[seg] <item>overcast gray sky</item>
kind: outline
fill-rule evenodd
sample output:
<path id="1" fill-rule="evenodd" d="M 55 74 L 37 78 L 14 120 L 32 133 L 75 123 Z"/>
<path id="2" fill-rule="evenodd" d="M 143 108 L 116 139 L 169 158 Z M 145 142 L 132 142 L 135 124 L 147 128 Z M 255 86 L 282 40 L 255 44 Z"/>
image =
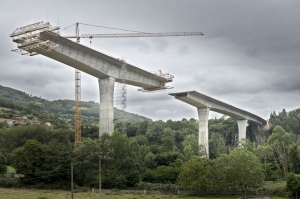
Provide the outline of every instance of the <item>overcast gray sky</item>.
<path id="1" fill-rule="evenodd" d="M 51 100 L 62 99 L 74 99 L 74 69 L 70 67 L 40 55 L 31 57 L 17 54 L 9 51 L 17 47 L 8 36 L 12 31 L 18 27 L 39 21 L 48 21 L 54 25 L 59 24 L 63 29 L 77 22 L 148 32 L 163 32 L 202 31 L 205 35 L 201 37 L 138 38 L 124 39 L 93 39 L 91 47 L 106 54 L 118 58 L 124 58 L 129 63 L 148 71 L 160 70 L 173 73 L 175 77 L 172 90 L 155 93 L 139 93 L 136 87 L 128 86 L 128 104 L 127 111 L 146 116 L 152 119 L 173 120 L 196 117 L 197 113 L 195 108 L 173 98 L 167 93 L 194 90 L 253 113 L 267 119 L 272 111 L 280 111 L 284 108 L 288 111 L 299 108 L 300 94 L 300 25 L 300 0 L 270 0 L 266 1 L 250 0 L 111 0 L 80 1 L 76 0 L 59 0 L 46 1 L 36 0 L 20 1 L 12 0 L 8 1 L 0 0 L 0 36 L 1 41 L 0 56 L 0 85 L 24 91 L 30 94 Z M 99 95 L 97 79 L 86 74 L 82 74 L 82 101 L 99 101 Z M 80 26 L 80 33 L 115 33 L 119 31 Z M 60 32 L 63 35 L 73 35 L 75 31 L 74 26 Z M 89 40 L 82 39 L 81 43 L 89 46 Z M 221 116 L 211 112 L 210 117 Z"/>

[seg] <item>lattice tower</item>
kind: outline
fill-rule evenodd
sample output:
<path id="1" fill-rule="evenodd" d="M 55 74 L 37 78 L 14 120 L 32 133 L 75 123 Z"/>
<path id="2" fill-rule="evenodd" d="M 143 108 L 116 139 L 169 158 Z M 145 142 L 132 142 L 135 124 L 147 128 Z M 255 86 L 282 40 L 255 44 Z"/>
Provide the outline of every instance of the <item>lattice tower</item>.
<path id="1" fill-rule="evenodd" d="M 75 128 L 74 126 L 75 134 L 75 144 L 80 141 L 81 141 L 81 104 L 80 105 L 81 99 L 81 71 L 77 69 L 75 69 Z M 79 30 L 78 23 L 76 23 L 76 34 L 78 37 L 76 38 L 76 42 L 79 43 L 80 43 L 79 34 Z"/>

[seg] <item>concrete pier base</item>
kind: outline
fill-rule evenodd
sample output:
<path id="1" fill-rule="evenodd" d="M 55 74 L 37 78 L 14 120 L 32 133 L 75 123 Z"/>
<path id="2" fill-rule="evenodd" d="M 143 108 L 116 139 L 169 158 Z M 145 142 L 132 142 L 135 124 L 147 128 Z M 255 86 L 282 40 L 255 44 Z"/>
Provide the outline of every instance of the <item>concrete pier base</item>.
<path id="1" fill-rule="evenodd" d="M 109 133 L 111 135 L 114 130 L 114 125 L 113 121 L 114 117 L 114 108 L 113 104 L 114 100 L 114 87 L 115 79 L 110 77 L 106 78 L 98 79 L 99 84 L 100 98 L 100 109 L 99 128 L 99 137 L 105 132 Z"/>
<path id="2" fill-rule="evenodd" d="M 239 133 L 238 136 L 239 142 L 243 141 L 242 140 L 242 139 L 246 140 L 246 129 L 248 125 L 248 120 L 246 119 L 242 120 L 237 120 Z"/>
<path id="3" fill-rule="evenodd" d="M 198 112 L 199 124 L 199 133 L 198 137 L 199 155 L 209 158 L 209 149 L 208 132 L 208 118 L 210 109 L 209 107 L 205 107 L 203 108 L 197 108 Z"/>

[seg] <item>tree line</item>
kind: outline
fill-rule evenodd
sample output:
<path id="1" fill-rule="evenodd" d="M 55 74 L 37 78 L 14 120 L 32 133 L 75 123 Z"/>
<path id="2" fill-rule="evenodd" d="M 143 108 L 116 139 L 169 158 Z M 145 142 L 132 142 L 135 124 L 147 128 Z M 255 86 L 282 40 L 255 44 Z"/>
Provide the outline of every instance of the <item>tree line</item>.
<path id="1" fill-rule="evenodd" d="M 11 165 L 23 176 L 18 183 L 24 186 L 44 187 L 48 186 L 70 188 L 70 166 L 72 161 L 74 168 L 74 180 L 77 186 L 93 187 L 98 188 L 99 178 L 99 156 L 102 164 L 102 188 L 125 188 L 138 186 L 142 183 L 159 184 L 167 184 L 179 186 L 183 189 L 193 190 L 199 193 L 223 192 L 236 191 L 245 194 L 249 191 L 261 187 L 265 181 L 282 181 L 293 179 L 287 188 L 295 195 L 300 188 L 297 184 L 297 176 L 300 172 L 299 142 L 297 126 L 299 122 L 299 109 L 288 113 L 284 111 L 277 113 L 272 113 L 269 120 L 273 126 L 267 131 L 260 130 L 256 124 L 250 122 L 247 131 L 247 139 L 239 144 L 237 140 L 238 129 L 236 121 L 228 117 L 209 119 L 209 137 L 210 159 L 198 157 L 198 121 L 194 119 L 183 119 L 179 121 L 145 121 L 137 123 L 117 123 L 114 131 L 111 135 L 104 133 L 99 141 L 98 126 L 84 126 L 82 134 L 83 140 L 74 147 L 74 133 L 67 129 L 50 130 L 42 126 L 34 126 L 7 128 L 0 129 L 0 160 L 3 165 Z"/>

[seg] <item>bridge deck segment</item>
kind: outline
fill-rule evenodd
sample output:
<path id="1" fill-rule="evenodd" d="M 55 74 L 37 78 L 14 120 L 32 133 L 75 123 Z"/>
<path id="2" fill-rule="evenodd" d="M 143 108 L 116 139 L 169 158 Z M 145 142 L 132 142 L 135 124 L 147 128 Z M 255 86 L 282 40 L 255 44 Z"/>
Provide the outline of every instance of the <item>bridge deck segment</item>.
<path id="1" fill-rule="evenodd" d="M 123 82 L 123 78 L 127 84 L 147 89 L 161 89 L 165 87 L 165 84 L 172 81 L 172 79 L 167 77 L 168 78 L 161 77 L 136 67 L 130 64 L 126 63 L 126 73 L 124 68 L 122 68 L 124 62 L 118 59 L 109 56 L 77 43 L 48 31 L 40 33 L 40 37 L 47 39 L 53 43 L 54 43 L 58 46 L 49 51 L 42 51 L 38 52 L 38 53 L 63 63 L 67 65 L 89 74 L 97 78 L 106 78 L 110 77 L 114 78 L 116 82 Z"/>
<path id="2" fill-rule="evenodd" d="M 209 107 L 211 111 L 214 111 L 222 114 L 227 115 L 238 120 L 242 120 L 246 119 L 252 121 L 253 121 L 261 125 L 266 125 L 267 121 L 264 119 L 258 116 L 244 110 L 240 109 L 228 104 L 195 91 L 186 91 L 188 92 L 172 93 L 168 94 L 173 96 L 177 99 L 185 102 L 198 108 L 205 107 Z"/>

